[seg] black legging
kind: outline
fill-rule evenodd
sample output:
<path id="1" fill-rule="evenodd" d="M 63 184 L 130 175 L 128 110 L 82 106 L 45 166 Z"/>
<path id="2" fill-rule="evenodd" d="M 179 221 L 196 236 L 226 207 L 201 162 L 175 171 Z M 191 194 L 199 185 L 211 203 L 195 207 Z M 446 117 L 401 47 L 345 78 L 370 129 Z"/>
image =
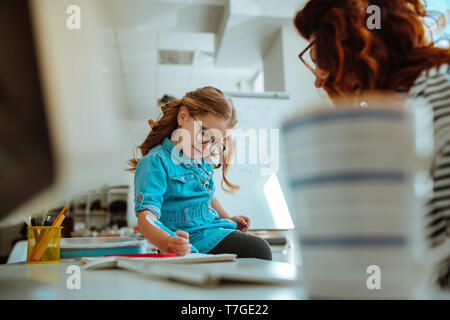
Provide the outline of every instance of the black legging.
<path id="1" fill-rule="evenodd" d="M 272 254 L 271 249 L 267 241 L 260 237 L 255 236 L 244 233 L 240 231 L 233 231 L 228 235 L 211 250 L 207 253 L 214 254 L 221 254 L 228 253 L 237 254 L 237 258 L 256 258 L 268 260 L 272 260 Z"/>

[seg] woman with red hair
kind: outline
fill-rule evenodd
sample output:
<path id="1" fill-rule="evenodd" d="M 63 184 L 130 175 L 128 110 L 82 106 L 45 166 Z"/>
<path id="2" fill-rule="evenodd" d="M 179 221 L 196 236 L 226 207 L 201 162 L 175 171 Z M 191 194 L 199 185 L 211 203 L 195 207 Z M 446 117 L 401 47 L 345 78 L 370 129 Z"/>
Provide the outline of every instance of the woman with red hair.
<path id="1" fill-rule="evenodd" d="M 433 111 L 434 119 L 434 165 L 431 171 L 434 181 L 434 189 L 433 196 L 429 203 L 427 217 L 427 235 L 429 246 L 440 253 L 436 268 L 436 283 L 442 287 L 450 287 L 450 147 L 450 52 L 448 48 L 438 48 L 428 38 L 422 21 L 427 15 L 424 3 L 419 0 L 311 0 L 295 15 L 294 24 L 301 36 L 311 42 L 298 57 L 316 77 L 315 84 L 317 88 L 323 88 L 333 101 L 342 98 L 360 103 L 366 100 L 365 95 L 373 92 L 402 95 L 413 105 L 420 103 L 422 107 Z M 379 25 L 372 28 L 368 27 L 368 19 L 376 13 L 371 8 L 379 9 Z M 311 63 L 306 62 L 310 57 Z"/>

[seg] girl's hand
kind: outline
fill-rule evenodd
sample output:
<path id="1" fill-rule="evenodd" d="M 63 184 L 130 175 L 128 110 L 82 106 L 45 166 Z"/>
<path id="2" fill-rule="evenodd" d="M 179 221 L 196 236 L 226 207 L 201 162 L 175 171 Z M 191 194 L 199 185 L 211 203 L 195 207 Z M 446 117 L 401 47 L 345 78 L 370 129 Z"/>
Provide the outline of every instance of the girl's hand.
<path id="1" fill-rule="evenodd" d="M 169 236 L 166 240 L 166 247 L 168 252 L 174 253 L 178 256 L 183 256 L 191 252 L 191 246 L 192 246 L 189 242 L 189 234 L 186 232 L 179 230 L 175 231 L 175 233 L 179 236 Z"/>
<path id="2" fill-rule="evenodd" d="M 248 217 L 241 215 L 237 215 L 239 216 L 234 216 L 230 219 L 237 223 L 237 229 L 243 232 L 247 232 L 250 225 L 250 220 Z"/>

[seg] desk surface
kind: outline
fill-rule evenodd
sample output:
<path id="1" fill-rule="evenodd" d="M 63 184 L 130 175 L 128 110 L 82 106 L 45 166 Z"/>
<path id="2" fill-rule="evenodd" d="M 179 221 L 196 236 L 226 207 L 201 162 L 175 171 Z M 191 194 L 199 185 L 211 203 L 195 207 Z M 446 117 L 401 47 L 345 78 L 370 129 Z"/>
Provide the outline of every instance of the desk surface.
<path id="1" fill-rule="evenodd" d="M 181 283 L 149 278 L 141 274 L 119 269 L 97 270 L 81 270 L 81 289 L 68 289 L 66 283 L 70 274 L 65 272 L 70 265 L 81 265 L 80 261 L 63 261 L 58 264 L 44 264 L 28 265 L 24 263 L 17 263 L 0 265 L 0 300 L 13 299 L 107 299 L 113 300 L 117 299 L 180 300 L 209 300 L 213 299 L 222 300 L 299 300 L 307 298 L 306 291 L 300 284 L 278 285 L 270 285 L 235 283 L 223 283 L 219 286 L 214 288 L 203 288 Z M 432 290 L 423 294 L 419 299 L 450 299 L 450 292 L 436 292 Z"/>
<path id="2" fill-rule="evenodd" d="M 224 299 L 234 300 L 245 299 L 268 300 L 293 300 L 306 298 L 305 290 L 299 284 L 279 285 L 270 285 L 235 283 L 223 283 L 214 288 L 203 288 L 181 283 L 149 278 L 137 273 L 119 269 L 97 270 L 81 270 L 81 289 L 67 289 L 66 282 L 70 274 L 65 272 L 70 265 L 81 265 L 80 261 L 63 261 L 58 264 L 42 264 L 28 265 L 24 263 L 19 263 L 0 265 L 0 299 L 156 299 L 176 300 L 181 299 L 195 300 Z"/>

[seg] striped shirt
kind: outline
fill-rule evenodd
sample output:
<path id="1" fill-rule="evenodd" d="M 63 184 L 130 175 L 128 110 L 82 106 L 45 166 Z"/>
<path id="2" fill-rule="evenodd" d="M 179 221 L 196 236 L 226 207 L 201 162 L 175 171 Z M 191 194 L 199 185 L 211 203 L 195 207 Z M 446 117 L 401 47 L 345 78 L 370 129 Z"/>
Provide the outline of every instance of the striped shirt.
<path id="1" fill-rule="evenodd" d="M 433 266 L 433 281 L 441 287 L 450 288 L 450 281 L 449 277 L 450 273 L 450 65 L 445 64 L 422 72 L 415 82 L 409 93 L 408 100 L 413 103 L 419 103 L 421 107 L 429 109 L 430 113 L 433 118 L 434 146 L 434 150 L 432 166 L 430 171 L 433 179 L 433 192 L 427 206 L 425 235 L 427 240 L 427 245 L 430 249 Z"/>

